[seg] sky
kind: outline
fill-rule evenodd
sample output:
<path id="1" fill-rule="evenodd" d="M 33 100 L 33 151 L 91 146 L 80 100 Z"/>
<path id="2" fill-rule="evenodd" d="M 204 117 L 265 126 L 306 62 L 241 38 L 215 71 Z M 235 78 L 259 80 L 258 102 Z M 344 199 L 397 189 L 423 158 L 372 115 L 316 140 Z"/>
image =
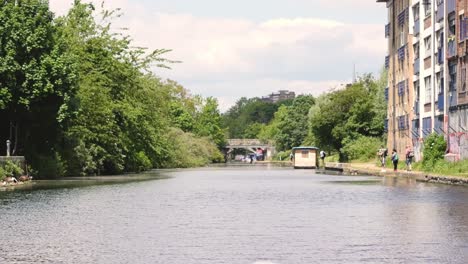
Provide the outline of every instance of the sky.
<path id="1" fill-rule="evenodd" d="M 384 36 L 384 26 L 387 20 L 385 5 L 377 3 L 373 0 L 175 0 L 107 0 L 104 5 L 109 9 L 120 8 L 124 15 L 116 21 L 116 25 L 128 28 L 128 34 L 133 38 L 135 45 L 155 49 L 172 49 L 165 57 L 182 63 L 170 65 L 172 69 L 153 68 L 155 75 L 177 81 L 194 94 L 217 97 L 222 111 L 226 110 L 242 97 L 261 97 L 276 91 L 285 89 L 301 94 L 318 95 L 352 81 L 354 64 L 357 74 L 372 73 L 377 76 L 383 66 L 386 49 L 386 42 Z M 51 9 L 57 16 L 66 14 L 74 0 L 49 0 Z M 93 1 L 99 6 L 101 1 Z"/>

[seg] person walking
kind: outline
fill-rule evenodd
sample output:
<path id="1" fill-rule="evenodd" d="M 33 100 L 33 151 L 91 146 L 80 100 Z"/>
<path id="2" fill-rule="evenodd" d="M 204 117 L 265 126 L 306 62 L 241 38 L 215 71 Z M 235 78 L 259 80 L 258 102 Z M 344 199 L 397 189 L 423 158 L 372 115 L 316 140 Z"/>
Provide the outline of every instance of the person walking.
<path id="1" fill-rule="evenodd" d="M 384 168 L 386 167 L 386 157 L 388 156 L 388 152 L 386 148 L 383 146 L 382 145 L 378 152 L 379 160 L 381 164 L 381 167 Z"/>
<path id="2" fill-rule="evenodd" d="M 398 168 L 398 163 L 399 159 L 396 149 L 393 149 L 392 154 L 392 155 L 391 159 L 393 164 L 394 170 L 396 172 Z"/>
<path id="3" fill-rule="evenodd" d="M 414 156 L 414 154 L 413 150 L 412 150 L 410 145 L 407 145 L 406 148 L 405 152 L 406 162 L 406 169 L 407 171 L 411 171 L 412 167 L 412 160 Z"/>
<path id="4" fill-rule="evenodd" d="M 325 168 L 325 162 L 324 160 L 326 156 L 326 152 L 323 150 L 321 150 L 320 153 L 320 158 L 322 162 L 323 167 Z"/>

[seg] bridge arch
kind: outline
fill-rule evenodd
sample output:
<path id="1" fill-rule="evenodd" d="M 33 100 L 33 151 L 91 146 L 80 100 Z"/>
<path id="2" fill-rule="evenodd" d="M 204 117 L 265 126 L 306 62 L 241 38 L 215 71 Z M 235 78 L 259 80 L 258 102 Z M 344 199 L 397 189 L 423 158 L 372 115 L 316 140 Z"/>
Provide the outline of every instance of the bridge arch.
<path id="1" fill-rule="evenodd" d="M 265 143 L 258 139 L 229 139 L 227 140 L 227 144 L 225 147 L 226 153 L 229 157 L 233 150 L 238 149 L 244 149 L 250 152 L 255 153 L 260 147 L 263 151 L 264 149 L 265 160 L 271 160 L 271 159 L 275 153 L 275 147 L 269 142 Z"/>

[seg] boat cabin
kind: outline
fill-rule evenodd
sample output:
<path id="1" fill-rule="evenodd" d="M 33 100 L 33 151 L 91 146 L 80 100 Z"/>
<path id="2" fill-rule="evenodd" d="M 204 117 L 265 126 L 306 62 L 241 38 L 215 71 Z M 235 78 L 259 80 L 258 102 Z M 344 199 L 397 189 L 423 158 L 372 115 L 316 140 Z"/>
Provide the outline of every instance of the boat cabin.
<path id="1" fill-rule="evenodd" d="M 295 169 L 316 169 L 318 166 L 318 153 L 319 149 L 315 147 L 296 147 L 292 149 L 293 157 L 293 165 Z"/>

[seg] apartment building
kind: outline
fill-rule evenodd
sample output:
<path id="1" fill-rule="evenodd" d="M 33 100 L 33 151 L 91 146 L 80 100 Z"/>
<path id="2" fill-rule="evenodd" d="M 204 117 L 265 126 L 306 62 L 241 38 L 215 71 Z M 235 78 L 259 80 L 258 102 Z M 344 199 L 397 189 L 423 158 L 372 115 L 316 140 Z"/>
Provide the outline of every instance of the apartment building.
<path id="1" fill-rule="evenodd" d="M 404 151 L 407 144 L 411 145 L 415 151 L 417 161 L 421 158 L 422 146 L 425 138 L 432 133 L 444 134 L 448 142 L 448 157 L 456 159 L 468 158 L 468 136 L 467 132 L 468 96 L 466 92 L 466 63 L 468 63 L 467 43 L 468 35 L 468 16 L 465 20 L 464 10 L 468 7 L 468 0 L 377 0 L 377 2 L 385 3 L 388 10 L 388 23 L 385 27 L 385 35 L 388 39 L 388 54 L 384 61 L 389 73 L 388 87 L 386 91 L 386 97 L 388 101 L 388 118 L 386 124 L 388 135 L 388 149 L 396 148 L 400 155 L 404 155 Z"/>
<path id="2" fill-rule="evenodd" d="M 286 100 L 291 99 L 295 99 L 295 92 L 286 90 L 280 90 L 276 93 L 273 93 L 267 96 L 262 97 L 262 100 L 266 102 L 276 103 L 277 102 Z"/>

